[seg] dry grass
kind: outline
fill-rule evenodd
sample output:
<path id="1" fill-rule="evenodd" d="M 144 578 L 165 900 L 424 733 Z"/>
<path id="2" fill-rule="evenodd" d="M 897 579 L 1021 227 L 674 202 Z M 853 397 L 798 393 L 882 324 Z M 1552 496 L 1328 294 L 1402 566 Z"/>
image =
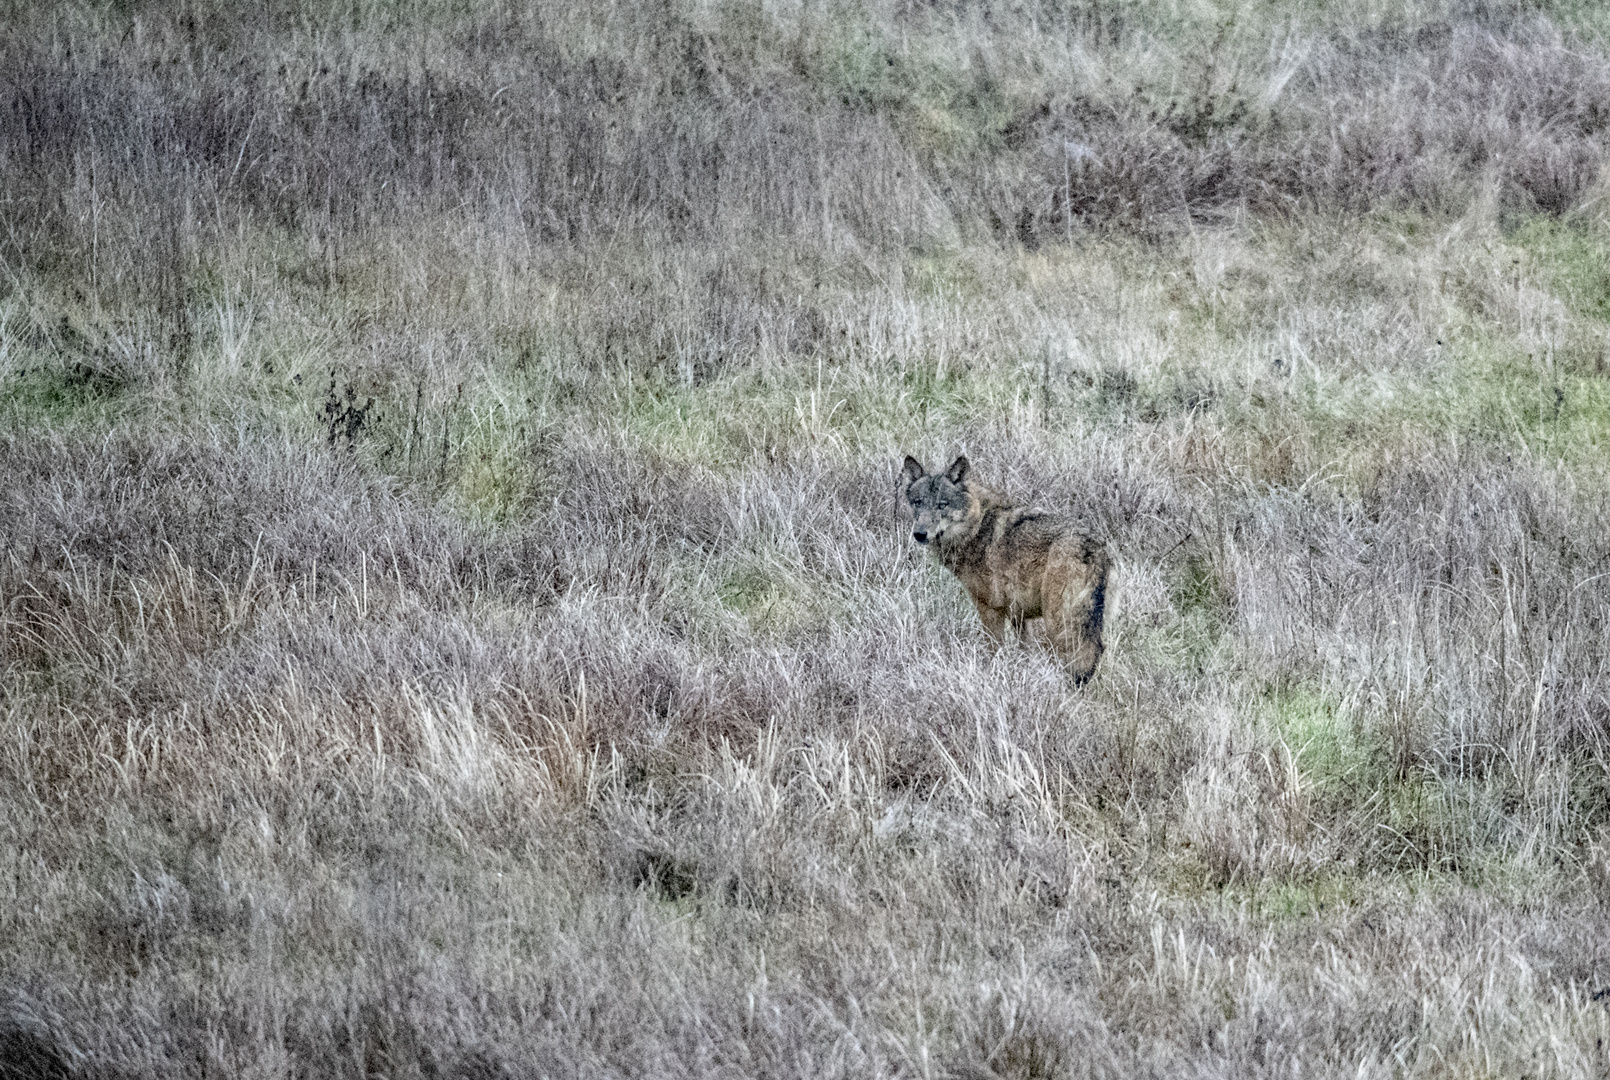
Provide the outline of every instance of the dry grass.
<path id="1" fill-rule="evenodd" d="M 656 8 L 421 6 L 13 5 L 0 49 L 0 982 L 0 1076 L 1602 1076 L 1610 1071 L 1610 586 L 1604 97 L 1610 78 L 1602 15 L 1567 5 L 1120 5 L 1090 0 L 990 13 L 954 5 L 676 4 Z M 1035 647 L 989 656 L 959 587 L 911 544 L 893 489 L 902 452 L 934 460 L 962 450 L 1002 489 L 1067 509 L 1115 555 L 1107 656 L 1083 692 Z"/>

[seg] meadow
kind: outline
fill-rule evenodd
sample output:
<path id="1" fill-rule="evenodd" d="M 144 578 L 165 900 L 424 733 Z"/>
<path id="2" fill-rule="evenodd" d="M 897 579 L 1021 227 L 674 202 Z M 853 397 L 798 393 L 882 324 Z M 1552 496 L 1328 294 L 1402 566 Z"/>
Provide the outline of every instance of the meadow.
<path id="1" fill-rule="evenodd" d="M 423 1077 L 1606 1077 L 1610 1061 L 1610 14 L 1572 0 L 666 0 L 660 2 L 0 0 L 0 1027 L 0 1077 Z M 1083 689 L 1032 639 L 991 654 L 962 587 L 915 544 L 895 485 L 907 452 L 936 469 L 963 452 L 992 487 L 1070 515 L 1113 556 L 1105 657 Z"/>

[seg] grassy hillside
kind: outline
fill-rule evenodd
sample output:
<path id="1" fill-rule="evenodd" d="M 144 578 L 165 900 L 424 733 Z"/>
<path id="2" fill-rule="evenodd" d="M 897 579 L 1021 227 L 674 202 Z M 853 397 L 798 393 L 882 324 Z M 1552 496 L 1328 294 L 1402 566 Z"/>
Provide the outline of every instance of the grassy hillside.
<path id="1" fill-rule="evenodd" d="M 0 1077 L 1163 1076 L 1604 1077 L 1610 1060 L 1610 19 L 1588 2 L 1033 0 L 1018 4 L 673 0 L 660 4 L 122 2 L 0 5 L 0 708 Z M 961 451 L 1002 491 L 1073 514 L 1114 556 L 1106 658 L 1082 691 L 1032 642 L 991 656 L 960 585 L 913 544 L 894 487 L 905 452 L 936 468 Z"/>

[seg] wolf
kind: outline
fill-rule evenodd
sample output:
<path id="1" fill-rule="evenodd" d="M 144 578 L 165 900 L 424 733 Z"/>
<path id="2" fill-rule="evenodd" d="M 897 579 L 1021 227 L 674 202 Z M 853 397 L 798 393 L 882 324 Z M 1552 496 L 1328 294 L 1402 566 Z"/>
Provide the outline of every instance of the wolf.
<path id="1" fill-rule="evenodd" d="M 968 459 L 960 455 L 943 473 L 927 474 L 922 464 L 908 454 L 903 463 L 902 492 L 914 515 L 913 537 L 959 578 L 975 605 L 994 648 L 1005 642 L 1005 625 L 1009 621 L 1022 639 L 1027 619 L 1043 618 L 1044 637 L 1066 665 L 1076 685 L 1084 685 L 1091 677 L 1103 652 L 1102 632 L 1110 561 L 1102 545 L 1077 531 L 1068 517 L 1018 505 L 973 480 Z"/>

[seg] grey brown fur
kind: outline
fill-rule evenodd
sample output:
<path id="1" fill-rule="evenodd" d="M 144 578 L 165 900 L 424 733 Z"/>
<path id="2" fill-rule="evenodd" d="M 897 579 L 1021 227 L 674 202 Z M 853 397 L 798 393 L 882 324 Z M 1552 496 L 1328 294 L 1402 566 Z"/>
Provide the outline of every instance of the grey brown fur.
<path id="1" fill-rule="evenodd" d="M 1021 639 L 1027 619 L 1043 618 L 1045 639 L 1064 661 L 1076 683 L 1083 684 L 1091 677 L 1103 650 L 1102 631 L 1109 560 L 1102 545 L 1077 531 L 1068 517 L 1017 505 L 973 480 L 966 456 L 958 457 L 944 473 L 927 474 L 920 462 L 907 455 L 902 476 L 903 493 L 914 514 L 913 535 L 958 577 L 974 602 L 985 629 L 996 646 L 1004 642 L 1005 623 L 1010 622 Z"/>

